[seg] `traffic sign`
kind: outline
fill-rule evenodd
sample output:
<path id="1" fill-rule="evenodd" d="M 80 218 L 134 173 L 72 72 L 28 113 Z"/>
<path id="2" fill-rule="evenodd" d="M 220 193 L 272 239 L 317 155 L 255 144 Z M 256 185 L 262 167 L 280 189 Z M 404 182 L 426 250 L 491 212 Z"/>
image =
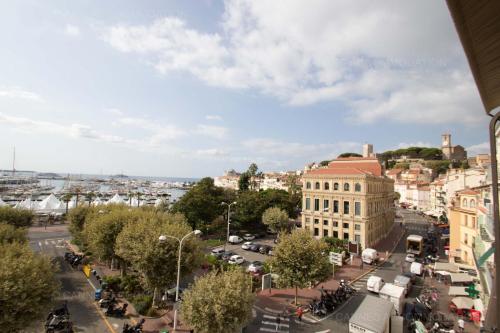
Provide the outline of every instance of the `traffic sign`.
<path id="1" fill-rule="evenodd" d="M 331 264 L 334 264 L 338 266 L 342 266 L 343 262 L 343 254 L 341 253 L 330 252 L 329 255 L 329 260 Z"/>

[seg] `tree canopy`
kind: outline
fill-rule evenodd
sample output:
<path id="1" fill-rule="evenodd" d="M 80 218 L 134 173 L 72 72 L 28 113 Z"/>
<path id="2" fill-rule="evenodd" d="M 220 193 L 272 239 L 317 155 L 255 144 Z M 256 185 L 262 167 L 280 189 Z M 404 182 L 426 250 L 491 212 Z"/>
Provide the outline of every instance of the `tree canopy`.
<path id="1" fill-rule="evenodd" d="M 308 230 L 297 229 L 288 234 L 284 234 L 280 239 L 280 241 L 273 252 L 274 255 L 269 264 L 272 265 L 272 271 L 279 275 L 278 284 L 282 287 L 295 287 L 295 300 L 297 303 L 297 289 L 306 287 L 310 283 L 320 282 L 328 276 L 330 265 L 326 254 L 329 247 L 324 241 L 313 238 Z"/>
<path id="2" fill-rule="evenodd" d="M 157 288 L 169 288 L 174 282 L 177 275 L 178 241 L 168 238 L 164 244 L 159 242 L 159 235 L 170 235 L 180 239 L 187 234 L 192 231 L 182 214 L 157 213 L 144 214 L 144 215 L 133 223 L 127 223 L 118 235 L 116 240 L 115 251 L 118 256 L 127 262 L 136 270 L 140 272 L 143 278 L 144 286 L 150 289 Z M 183 243 L 181 260 L 181 275 L 187 274 L 200 265 L 201 254 L 199 242 L 195 236 L 191 235 Z"/>
<path id="3" fill-rule="evenodd" d="M 406 156 L 410 158 L 422 159 L 427 160 L 441 160 L 443 155 L 441 149 L 437 148 L 429 147 L 409 147 L 407 148 L 403 148 L 391 151 L 387 151 L 380 154 L 380 157 L 384 160 L 389 160 L 401 158 L 402 156 Z"/>
<path id="4" fill-rule="evenodd" d="M 347 152 L 343 153 L 339 155 L 338 154 L 338 158 L 355 157 L 362 157 L 362 155 L 357 153 L 350 152 Z"/>
<path id="5" fill-rule="evenodd" d="M 249 190 L 250 186 L 251 177 L 249 173 L 247 172 L 243 172 L 240 176 L 238 183 L 238 189 L 241 191 L 245 191 Z"/>
<path id="6" fill-rule="evenodd" d="M 15 242 L 20 243 L 25 243 L 27 240 L 27 230 L 24 228 L 17 228 L 14 226 L 6 223 L 0 222 L 0 244 L 11 243 Z"/>
<path id="7" fill-rule="evenodd" d="M 0 222 L 4 222 L 12 225 L 16 227 L 27 227 L 31 226 L 34 217 L 32 212 L 28 210 L 20 209 L 15 209 L 11 207 L 7 206 L 2 206 L 4 207 L 0 207 Z"/>
<path id="8" fill-rule="evenodd" d="M 183 301 L 181 305 L 182 317 L 196 332 L 205 333 L 230 333 L 238 331 L 248 323 L 252 317 L 252 308 L 254 301 L 254 297 L 248 275 L 243 272 L 239 269 L 233 269 L 223 272 L 211 272 L 204 276 L 197 279 L 192 287 L 183 294 Z"/>
<path id="9" fill-rule="evenodd" d="M 288 227 L 289 217 L 287 212 L 277 207 L 272 207 L 267 209 L 266 209 L 262 216 L 262 223 L 268 226 L 271 231 L 276 232 L 280 232 Z"/>
<path id="10" fill-rule="evenodd" d="M 42 317 L 53 301 L 59 289 L 59 284 L 54 275 L 54 268 L 51 264 L 48 258 L 34 253 L 27 245 L 14 242 L 11 244 L 0 244 L 0 284 L 0 326 L 4 332 L 18 332 L 25 328 L 26 324 Z"/>

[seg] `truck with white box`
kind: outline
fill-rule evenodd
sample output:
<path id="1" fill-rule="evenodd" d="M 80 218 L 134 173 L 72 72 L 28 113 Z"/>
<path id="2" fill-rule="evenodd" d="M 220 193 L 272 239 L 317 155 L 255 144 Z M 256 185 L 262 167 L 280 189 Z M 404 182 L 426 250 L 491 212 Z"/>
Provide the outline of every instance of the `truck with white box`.
<path id="1" fill-rule="evenodd" d="M 394 307 L 392 303 L 384 299 L 369 295 L 367 295 L 363 300 L 349 320 L 349 333 L 391 333 L 391 318 L 395 313 Z"/>
<path id="2" fill-rule="evenodd" d="M 379 298 L 385 299 L 389 301 L 393 304 L 397 314 L 401 314 L 403 310 L 405 295 L 405 288 L 390 283 L 386 283 L 379 292 Z"/>

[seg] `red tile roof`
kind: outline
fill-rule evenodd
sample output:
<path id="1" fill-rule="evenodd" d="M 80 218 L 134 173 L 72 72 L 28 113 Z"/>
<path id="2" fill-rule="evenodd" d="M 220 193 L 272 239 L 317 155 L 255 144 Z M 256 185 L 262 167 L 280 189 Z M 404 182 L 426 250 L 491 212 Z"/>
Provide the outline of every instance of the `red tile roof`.
<path id="1" fill-rule="evenodd" d="M 476 195 L 481 194 L 477 191 L 469 189 L 464 189 L 466 190 L 458 191 L 459 194 L 472 195 Z"/>
<path id="2" fill-rule="evenodd" d="M 394 175 L 398 174 L 402 172 L 402 169 L 392 169 L 388 171 L 387 170 L 387 175 Z"/>
<path id="3" fill-rule="evenodd" d="M 371 158 L 350 157 L 348 158 L 339 158 L 334 160 L 330 162 L 327 169 L 348 168 L 357 169 L 366 173 L 378 176 L 382 176 L 382 167 L 377 159 Z"/>
<path id="4" fill-rule="evenodd" d="M 476 207 L 484 214 L 488 214 L 488 210 L 484 207 L 480 206 Z"/>
<path id="5" fill-rule="evenodd" d="M 336 167 L 334 168 L 324 168 L 312 170 L 307 172 L 306 174 L 309 175 L 309 174 L 316 175 L 330 174 L 335 175 L 359 175 L 372 174 L 372 173 L 367 171 L 361 170 L 357 168 L 347 167 Z"/>

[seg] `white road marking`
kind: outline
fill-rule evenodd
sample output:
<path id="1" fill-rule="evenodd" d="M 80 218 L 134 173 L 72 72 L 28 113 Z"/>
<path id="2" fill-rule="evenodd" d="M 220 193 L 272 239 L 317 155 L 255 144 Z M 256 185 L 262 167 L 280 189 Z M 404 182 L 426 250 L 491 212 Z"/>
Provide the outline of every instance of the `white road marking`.
<path id="1" fill-rule="evenodd" d="M 279 330 L 275 329 L 263 328 L 261 326 L 260 331 L 271 332 L 285 332 L 285 333 L 289 331 L 287 330 Z"/>
<path id="2" fill-rule="evenodd" d="M 326 330 L 314 332 L 317 333 L 328 333 L 331 331 L 328 329 Z"/>
<path id="3" fill-rule="evenodd" d="M 276 325 L 276 323 L 275 322 L 263 321 L 262 320 L 262 324 L 271 325 Z M 287 324 L 282 324 L 281 322 L 280 327 L 284 327 L 289 328 L 289 325 Z"/>
<path id="4" fill-rule="evenodd" d="M 113 323 L 112 326 L 117 329 L 119 328 L 119 325 L 117 323 Z"/>
<path id="5" fill-rule="evenodd" d="M 264 314 L 263 317 L 269 319 L 276 319 L 276 316 L 272 316 Z M 283 321 L 289 321 L 289 318 L 285 318 L 281 317 L 279 318 Z"/>
<path id="6" fill-rule="evenodd" d="M 47 245 L 48 247 L 49 243 L 48 240 L 45 240 L 45 245 Z"/>
<path id="7" fill-rule="evenodd" d="M 277 310 L 266 307 L 265 308 L 266 311 L 279 314 L 280 313 L 282 313 L 282 310 Z"/>
<path id="8" fill-rule="evenodd" d="M 42 247 L 42 242 L 39 241 L 38 244 L 41 249 Z"/>
<path id="9" fill-rule="evenodd" d="M 257 311 L 254 309 L 252 309 L 252 316 L 254 319 L 257 315 Z"/>

